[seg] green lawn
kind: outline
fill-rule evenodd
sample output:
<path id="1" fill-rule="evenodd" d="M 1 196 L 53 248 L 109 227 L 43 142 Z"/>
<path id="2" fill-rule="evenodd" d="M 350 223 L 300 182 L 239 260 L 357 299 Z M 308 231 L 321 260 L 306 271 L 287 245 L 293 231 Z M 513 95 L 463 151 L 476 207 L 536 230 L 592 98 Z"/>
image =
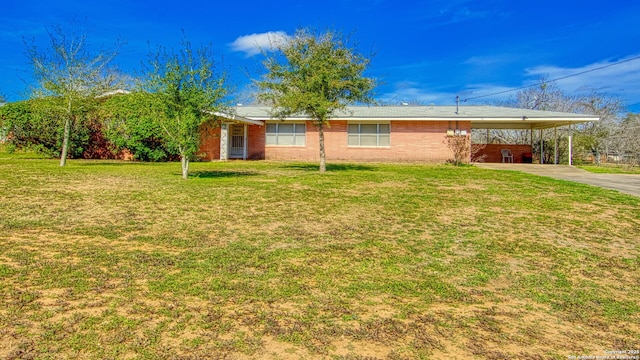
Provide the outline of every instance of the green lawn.
<path id="1" fill-rule="evenodd" d="M 595 165 L 582 165 L 576 166 L 582 169 L 595 173 L 618 174 L 640 174 L 640 166 L 636 166 L 632 167 L 627 165 L 603 164 L 599 166 Z"/>
<path id="2" fill-rule="evenodd" d="M 499 172 L 468 167 L 404 164 L 330 164 L 328 174 L 318 174 L 316 164 L 275 162 L 193 163 L 191 180 L 180 180 L 180 165 L 73 160 L 63 169 L 54 161 L 22 155 L 0 154 L 0 358 L 157 359 L 250 359 L 414 359 L 419 358 L 566 359 L 568 355 L 605 355 L 605 350 L 639 349 L 640 333 L 640 199 L 612 191 L 515 172 Z"/>

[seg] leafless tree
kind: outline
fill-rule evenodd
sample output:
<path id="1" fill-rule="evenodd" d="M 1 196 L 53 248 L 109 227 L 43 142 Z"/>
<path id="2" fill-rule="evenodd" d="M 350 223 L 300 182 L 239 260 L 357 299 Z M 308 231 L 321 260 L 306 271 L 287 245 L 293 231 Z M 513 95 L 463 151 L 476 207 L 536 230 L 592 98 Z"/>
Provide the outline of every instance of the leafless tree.
<path id="1" fill-rule="evenodd" d="M 88 36 L 86 32 L 80 31 L 73 25 L 72 30 L 67 30 L 58 25 L 49 32 L 49 47 L 44 48 L 38 47 L 33 39 L 30 43 L 25 40 L 26 54 L 32 66 L 35 83 L 33 87 L 32 97 L 48 99 L 37 103 L 46 105 L 41 109 L 33 109 L 48 113 L 60 114 L 63 136 L 60 166 L 64 166 L 66 162 L 71 130 L 74 122 L 83 120 L 84 115 L 95 105 L 95 99 L 99 96 L 117 88 L 119 76 L 110 68 L 110 64 L 117 54 L 121 43 L 117 43 L 113 50 L 103 50 L 95 53 L 88 43 Z"/>
<path id="2" fill-rule="evenodd" d="M 572 130 L 575 137 L 574 144 L 577 149 L 581 149 L 585 152 L 593 154 L 595 161 L 599 162 L 602 153 L 607 151 L 607 146 L 614 140 L 609 138 L 619 124 L 619 116 L 623 111 L 622 101 L 617 97 L 594 92 L 584 95 L 571 95 L 560 90 L 556 84 L 543 77 L 539 80 L 537 85 L 520 91 L 510 99 L 495 105 L 537 110 L 587 114 L 600 116 L 601 120 L 597 122 L 590 122 L 577 125 Z M 489 139 L 496 142 L 518 144 L 528 144 L 533 137 L 530 130 L 498 130 L 489 131 Z M 540 143 L 544 141 L 546 149 L 551 149 L 552 136 L 549 131 L 542 139 L 535 139 L 534 146 L 539 149 Z M 570 130 L 562 127 L 559 132 L 562 143 Z M 486 134 L 474 134 L 474 141 L 485 141 L 482 137 L 486 138 Z M 565 157 L 564 146 L 558 146 L 559 158 Z M 550 153 L 545 153 L 545 160 L 550 161 L 552 157 Z M 534 153 L 540 152 L 534 149 Z"/>

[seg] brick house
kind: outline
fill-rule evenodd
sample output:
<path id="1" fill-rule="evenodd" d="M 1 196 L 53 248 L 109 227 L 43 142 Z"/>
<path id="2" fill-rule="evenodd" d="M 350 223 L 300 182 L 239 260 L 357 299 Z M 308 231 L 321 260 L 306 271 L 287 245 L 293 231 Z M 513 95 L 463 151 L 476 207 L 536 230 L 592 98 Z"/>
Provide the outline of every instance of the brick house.
<path id="1" fill-rule="evenodd" d="M 325 129 L 326 160 L 367 161 L 404 161 L 443 162 L 453 157 L 446 143 L 447 136 L 470 136 L 471 129 L 545 129 L 598 120 L 598 116 L 488 106 L 370 106 L 353 106 L 331 119 L 329 128 Z M 309 119 L 303 116 L 290 117 L 282 120 L 270 117 L 270 107 L 258 106 L 236 106 L 233 115 L 225 115 L 221 127 L 209 131 L 202 136 L 201 155 L 205 160 L 250 159 L 314 161 L 319 159 L 318 131 Z M 521 153 L 531 151 L 531 147 L 519 145 L 513 149 Z M 496 158 L 495 154 L 489 154 L 491 159 Z M 500 151 L 492 148 L 491 152 Z M 500 145 L 504 148 L 510 145 Z"/>

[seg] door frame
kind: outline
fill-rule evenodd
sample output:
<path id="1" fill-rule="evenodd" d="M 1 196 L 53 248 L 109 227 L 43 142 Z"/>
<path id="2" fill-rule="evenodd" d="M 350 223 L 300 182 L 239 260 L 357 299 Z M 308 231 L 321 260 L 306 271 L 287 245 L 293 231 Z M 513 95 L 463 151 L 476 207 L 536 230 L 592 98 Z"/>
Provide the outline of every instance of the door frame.
<path id="1" fill-rule="evenodd" d="M 241 159 L 246 160 L 248 152 L 248 128 L 247 124 L 230 124 L 229 126 L 230 128 L 228 133 L 229 138 L 228 145 L 228 154 L 229 159 Z M 243 126 L 243 149 L 242 156 L 237 156 L 239 155 L 232 156 L 231 148 L 233 141 L 232 139 L 234 135 L 233 134 L 234 128 L 238 128 Z"/>

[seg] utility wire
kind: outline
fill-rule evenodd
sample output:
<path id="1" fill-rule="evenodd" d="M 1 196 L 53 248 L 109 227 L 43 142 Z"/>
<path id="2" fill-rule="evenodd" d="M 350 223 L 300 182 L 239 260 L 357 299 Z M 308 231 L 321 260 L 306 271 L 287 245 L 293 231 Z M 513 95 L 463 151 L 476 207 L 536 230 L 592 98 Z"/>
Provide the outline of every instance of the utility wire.
<path id="1" fill-rule="evenodd" d="M 640 59 L 640 55 L 632 58 L 627 59 L 614 63 L 605 65 L 573 74 L 550 80 L 546 82 L 553 82 L 577 76 L 603 69 L 614 66 L 622 64 L 628 62 Z M 515 91 L 521 90 L 532 87 L 538 86 L 538 84 L 534 84 L 511 89 L 483 95 L 468 98 L 461 100 L 464 102 L 475 99 L 498 95 Z"/>

